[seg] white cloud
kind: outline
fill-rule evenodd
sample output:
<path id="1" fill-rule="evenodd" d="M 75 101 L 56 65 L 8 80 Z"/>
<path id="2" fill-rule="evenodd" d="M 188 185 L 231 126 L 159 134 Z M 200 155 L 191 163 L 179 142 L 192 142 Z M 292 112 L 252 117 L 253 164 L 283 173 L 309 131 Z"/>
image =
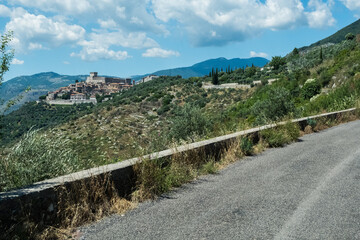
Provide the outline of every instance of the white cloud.
<path id="1" fill-rule="evenodd" d="M 27 12 L 19 17 L 16 13 L 6 25 L 6 31 L 12 30 L 14 33 L 14 38 L 11 43 L 16 51 L 25 52 L 28 50 L 41 49 L 52 47 L 58 47 L 65 44 L 73 44 L 84 38 L 85 33 L 85 29 L 78 25 L 70 25 L 64 22 L 54 20 L 41 15 L 34 15 Z"/>
<path id="2" fill-rule="evenodd" d="M 148 37 L 147 37 L 146 33 L 142 32 L 137 32 L 127 33 L 119 30 L 114 32 L 101 31 L 97 33 L 92 33 L 89 35 L 90 41 L 94 42 L 96 44 L 100 45 L 113 46 L 119 46 L 128 48 L 139 49 L 144 48 L 157 47 L 158 43 L 154 40 Z M 81 42 L 80 45 L 82 45 Z"/>
<path id="3" fill-rule="evenodd" d="M 22 60 L 16 59 L 18 58 L 13 58 L 12 62 L 10 63 L 16 65 L 20 65 L 24 64 L 24 61 Z"/>
<path id="4" fill-rule="evenodd" d="M 330 26 L 334 25 L 336 21 L 335 20 L 332 15 L 330 8 L 333 3 L 334 2 L 330 1 L 327 3 L 325 3 L 319 0 L 310 0 L 308 4 L 310 8 L 314 9 L 314 11 L 306 13 L 306 14 L 308 21 L 309 26 L 313 28 L 321 28 L 325 26 Z"/>
<path id="5" fill-rule="evenodd" d="M 152 57 L 163 58 L 167 58 L 173 56 L 179 56 L 180 54 L 179 52 L 170 50 L 167 50 L 159 48 L 150 48 L 152 49 L 147 49 L 145 53 L 142 54 L 143 57 Z"/>
<path id="6" fill-rule="evenodd" d="M 75 57 L 79 57 L 83 60 L 90 61 L 95 61 L 100 59 L 123 60 L 129 58 L 127 51 L 117 51 L 111 50 L 111 47 L 120 47 L 137 49 L 157 47 L 158 43 L 152 39 L 147 37 L 146 33 L 131 33 L 127 34 L 119 31 L 113 32 L 100 31 L 99 33 L 93 33 L 89 34 L 89 40 L 78 41 L 78 45 L 82 47 L 82 50 L 78 53 L 72 53 L 71 56 Z"/>
<path id="7" fill-rule="evenodd" d="M 68 65 L 71 63 L 67 61 L 63 61 L 63 64 Z"/>
<path id="8" fill-rule="evenodd" d="M 268 0 L 264 1 L 250 0 L 226 0 L 222 1 L 212 0 L 205 0 L 201 1 L 195 0 L 181 0 L 177 1 L 159 0 L 152 0 L 154 13 L 156 17 L 165 22 L 175 20 L 181 25 L 183 25 L 189 34 L 190 38 L 195 46 L 222 45 L 226 44 L 230 42 L 241 41 L 259 35 L 266 29 L 277 30 L 293 28 L 299 26 L 307 25 L 311 27 L 318 27 L 331 25 L 334 23 L 330 8 L 330 4 L 326 4 L 319 0 L 311 0 L 307 10 L 300 0 Z"/>
<path id="9" fill-rule="evenodd" d="M 108 60 L 124 60 L 130 57 L 126 51 L 115 51 L 108 49 L 109 48 L 98 46 L 100 47 L 89 46 L 91 47 L 86 47 L 81 50 L 80 53 L 72 53 L 71 56 L 74 57 L 80 57 L 82 60 L 87 61 Z"/>
<path id="10" fill-rule="evenodd" d="M 360 10 L 360 1 L 358 0 L 340 0 L 348 9 L 353 10 Z"/>
<path id="11" fill-rule="evenodd" d="M 7 7 L 4 5 L 0 4 L 0 17 L 6 17 L 10 16 L 11 12 L 11 10 Z"/>
<path id="12" fill-rule="evenodd" d="M 9 3 L 16 4 L 20 4 L 24 6 L 36 8 L 43 10 L 43 11 L 60 12 L 72 14 L 79 14 L 91 11 L 94 8 L 88 0 L 50 0 L 52 1 L 46 0 L 35 0 L 37 1 L 31 0 L 8 0 Z"/>
<path id="13" fill-rule="evenodd" d="M 109 18 L 115 22 L 117 27 L 124 31 L 143 31 L 164 34 L 168 33 L 163 25 L 159 24 L 156 18 L 147 10 L 150 2 L 149 0 L 138 0 L 134 1 L 120 0 L 7 0 L 14 5 L 19 4 L 23 6 L 35 8 L 46 12 L 50 12 L 81 20 L 82 22 L 91 23 L 101 20 L 103 25 Z M 111 27 L 115 26 L 112 22 Z M 101 27 L 107 27 L 106 24 Z"/>
<path id="14" fill-rule="evenodd" d="M 268 56 L 268 54 L 262 52 L 258 52 L 258 53 L 254 51 L 250 51 L 250 57 L 260 57 L 267 58 Z"/>

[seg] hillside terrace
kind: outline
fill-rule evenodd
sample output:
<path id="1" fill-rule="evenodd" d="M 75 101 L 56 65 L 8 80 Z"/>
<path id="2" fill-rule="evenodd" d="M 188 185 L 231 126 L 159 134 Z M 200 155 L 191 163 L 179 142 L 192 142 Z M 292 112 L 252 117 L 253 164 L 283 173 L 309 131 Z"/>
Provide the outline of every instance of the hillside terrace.
<path id="1" fill-rule="evenodd" d="M 113 93 L 117 93 L 130 88 L 134 86 L 135 82 L 128 78 L 127 79 L 107 77 L 100 77 L 97 72 L 91 72 L 89 77 L 87 78 L 85 82 L 78 82 L 70 85 L 66 87 L 62 87 L 54 91 L 48 93 L 46 97 L 46 101 L 52 104 L 56 104 L 56 100 L 61 100 L 61 102 L 67 101 L 71 102 L 76 103 L 77 100 L 84 101 L 90 101 L 96 104 L 96 95 L 109 95 Z"/>

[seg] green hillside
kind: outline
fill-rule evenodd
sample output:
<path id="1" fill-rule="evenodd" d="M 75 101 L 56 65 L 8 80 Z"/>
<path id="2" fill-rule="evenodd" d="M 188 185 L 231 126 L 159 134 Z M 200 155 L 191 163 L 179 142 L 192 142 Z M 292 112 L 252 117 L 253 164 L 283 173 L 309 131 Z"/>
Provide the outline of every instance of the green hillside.
<path id="1" fill-rule="evenodd" d="M 314 43 L 307 47 L 304 47 L 300 49 L 301 51 L 310 49 L 311 48 L 323 45 L 330 43 L 334 44 L 342 42 L 345 38 L 345 37 L 348 33 L 352 33 L 355 35 L 360 34 L 360 19 L 353 23 L 343 28 L 332 35 L 315 43 Z"/>
<path id="2" fill-rule="evenodd" d="M 215 71 L 212 76 L 193 77 L 186 79 L 179 76 L 165 76 L 136 86 L 126 91 L 112 95 L 110 100 L 100 103 L 96 106 L 82 105 L 63 107 L 56 107 L 45 104 L 28 104 L 4 117 L 0 123 L 2 139 L 0 154 L 4 160 L 0 162 L 0 191 L 18 187 L 37 181 L 86 168 L 120 161 L 189 142 L 197 141 L 218 136 L 256 126 L 288 119 L 302 117 L 359 106 L 360 97 L 360 44 L 355 38 L 321 48 L 313 48 L 305 52 L 294 51 L 283 58 L 275 56 L 266 68 L 261 68 L 254 66 L 236 69 L 226 69 Z M 238 83 L 246 86 L 237 89 L 227 88 L 204 88 L 216 80 L 220 83 Z M 267 146 L 276 146 L 279 136 L 274 133 L 262 136 Z M 40 165 L 28 164 L 35 159 L 41 159 Z M 34 170 L 34 174 L 24 174 Z"/>
<path id="3" fill-rule="evenodd" d="M 24 92 L 29 86 L 31 89 L 28 93 L 24 94 L 22 99 L 14 106 L 10 110 L 15 110 L 19 108 L 23 104 L 26 102 L 37 100 L 40 96 L 45 94 L 50 91 L 52 91 L 75 82 L 76 79 L 80 81 L 86 79 L 86 75 L 72 76 L 62 75 L 52 72 L 46 72 L 28 76 L 23 76 L 17 77 L 3 83 L 0 89 L 0 93 L 1 99 L 5 102 L 16 97 Z M 0 108 L 1 111 L 1 105 Z"/>

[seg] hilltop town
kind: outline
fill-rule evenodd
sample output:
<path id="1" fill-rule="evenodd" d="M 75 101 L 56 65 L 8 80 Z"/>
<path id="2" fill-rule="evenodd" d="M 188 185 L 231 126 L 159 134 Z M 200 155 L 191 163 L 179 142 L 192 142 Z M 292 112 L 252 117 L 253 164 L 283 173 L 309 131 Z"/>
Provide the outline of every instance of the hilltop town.
<path id="1" fill-rule="evenodd" d="M 46 102 L 53 104 L 64 104 L 87 103 L 97 104 L 96 95 L 109 95 L 113 93 L 117 93 L 124 90 L 131 88 L 135 85 L 135 80 L 128 78 L 119 78 L 98 76 L 98 72 L 91 72 L 87 78 L 85 82 L 77 82 L 66 87 L 62 87 L 54 91 L 48 93 L 46 97 Z"/>

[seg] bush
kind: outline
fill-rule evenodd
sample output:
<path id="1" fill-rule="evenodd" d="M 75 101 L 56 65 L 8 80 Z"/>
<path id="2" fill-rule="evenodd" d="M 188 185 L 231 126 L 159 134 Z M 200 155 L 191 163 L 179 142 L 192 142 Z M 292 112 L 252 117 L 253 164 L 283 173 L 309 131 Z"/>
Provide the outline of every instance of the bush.
<path id="1" fill-rule="evenodd" d="M 269 64 L 272 68 L 273 67 L 274 70 L 278 70 L 278 69 L 286 64 L 286 59 L 281 57 L 282 56 L 274 56 Z"/>
<path id="2" fill-rule="evenodd" d="M 245 138 L 241 138 L 240 142 L 240 146 L 241 150 L 244 155 L 251 155 L 253 151 L 253 144 L 251 140 L 247 137 L 243 137 Z"/>
<path id="3" fill-rule="evenodd" d="M 254 116 L 256 116 L 256 124 L 263 124 L 269 121 L 273 121 L 278 120 L 283 117 L 295 110 L 295 108 L 291 98 L 290 92 L 286 89 L 282 87 L 275 88 L 270 88 L 266 95 L 263 99 L 265 100 L 259 100 L 252 106 L 251 111 Z"/>
<path id="4" fill-rule="evenodd" d="M 171 126 L 169 135 L 171 139 L 175 139 L 177 141 L 182 140 L 186 140 L 190 139 L 193 141 L 195 141 L 196 136 L 203 136 L 207 132 L 211 125 L 205 114 L 201 110 L 199 107 L 193 106 L 189 104 L 185 104 L 178 114 L 173 120 Z"/>
<path id="5" fill-rule="evenodd" d="M 308 118 L 307 121 L 307 125 L 311 126 L 312 130 L 316 125 L 317 123 L 315 119 L 312 119 Z"/>
<path id="6" fill-rule="evenodd" d="M 267 129 L 260 132 L 261 137 L 268 143 L 270 147 L 280 147 L 284 146 L 284 145 L 294 141 L 300 136 L 300 129 L 298 125 L 299 124 L 291 123 L 289 122 L 282 126 L 281 126 L 274 128 Z"/>
<path id="7" fill-rule="evenodd" d="M 321 86 L 319 82 L 315 79 L 310 79 L 306 81 L 302 89 L 301 90 L 302 97 L 305 99 L 309 99 L 314 96 L 320 93 L 321 91 Z"/>
<path id="8" fill-rule="evenodd" d="M 352 33 L 348 33 L 347 35 L 346 33 L 345 39 L 347 40 L 351 40 L 355 39 L 355 35 Z"/>
<path id="9" fill-rule="evenodd" d="M 70 173 L 78 170 L 83 169 L 84 165 L 80 163 L 80 161 L 76 153 L 72 150 L 70 141 L 62 138 L 55 138 L 51 139 L 44 134 L 39 133 L 39 129 L 27 132 L 22 139 L 11 149 L 11 153 L 5 158 L 0 160 L 0 191 L 8 190 L 25 186 L 35 182 Z"/>

